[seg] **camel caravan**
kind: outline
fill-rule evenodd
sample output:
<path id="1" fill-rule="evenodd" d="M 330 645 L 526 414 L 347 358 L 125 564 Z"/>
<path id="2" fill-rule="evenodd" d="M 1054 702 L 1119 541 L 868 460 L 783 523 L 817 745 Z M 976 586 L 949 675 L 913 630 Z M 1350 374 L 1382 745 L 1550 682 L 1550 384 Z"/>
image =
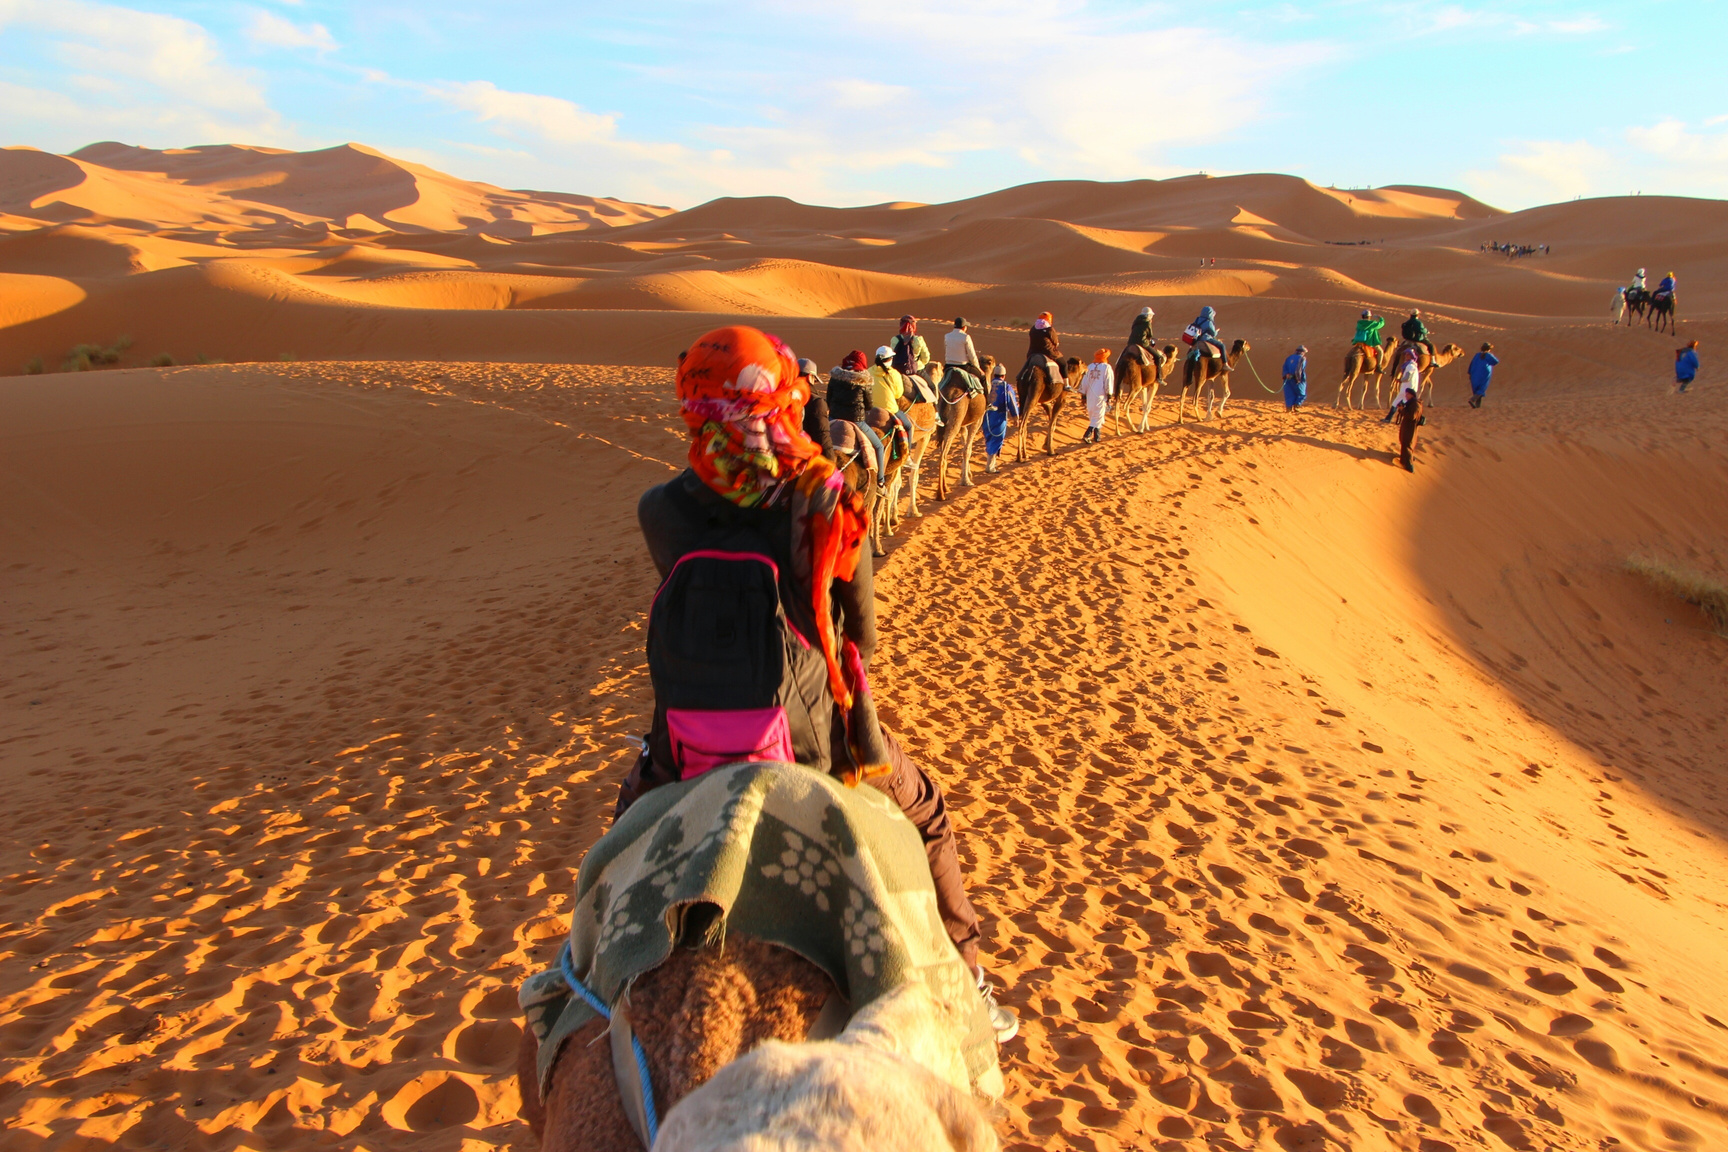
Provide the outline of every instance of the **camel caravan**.
<path id="1" fill-rule="evenodd" d="M 1150 307 L 1136 317 L 1124 350 L 1097 349 L 1088 364 L 1062 354 L 1050 315 L 1037 318 L 1019 376 L 975 350 L 965 318 L 956 319 L 937 366 L 912 317 L 871 357 L 853 351 L 822 380 L 817 366 L 759 329 L 733 325 L 703 335 L 677 361 L 677 396 L 690 434 L 687 469 L 641 496 L 637 519 L 661 582 L 648 609 L 646 655 L 655 708 L 632 769 L 620 783 L 612 825 L 580 861 L 568 934 L 553 963 L 518 989 L 525 1027 L 517 1066 L 523 1113 L 547 1152 L 869 1149 L 996 1150 L 1004 1084 L 998 1051 L 1020 1028 L 1016 1013 L 996 1001 L 941 784 L 913 760 L 876 714 L 868 674 L 877 639 L 874 557 L 899 522 L 901 494 L 916 517 L 921 469 L 934 448 L 937 499 L 948 498 L 951 469 L 969 486 L 974 445 L 981 434 L 989 473 L 997 470 L 1012 419 L 1023 461 L 1034 422 L 1041 419 L 1047 455 L 1067 396 L 1079 396 L 1095 443 L 1109 418 L 1146 433 L 1160 386 L 1174 382 L 1178 348 L 1154 342 Z M 1176 413 L 1221 415 L 1249 343 L 1223 345 L 1210 307 L 1189 327 Z M 1457 353 L 1425 346 L 1428 372 Z"/>

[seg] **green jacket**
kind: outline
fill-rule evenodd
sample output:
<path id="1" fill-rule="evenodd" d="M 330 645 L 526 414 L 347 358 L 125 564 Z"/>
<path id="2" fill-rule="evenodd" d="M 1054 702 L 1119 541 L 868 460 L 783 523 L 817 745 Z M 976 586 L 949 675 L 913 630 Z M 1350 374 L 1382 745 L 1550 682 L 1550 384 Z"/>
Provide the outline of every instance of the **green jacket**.
<path id="1" fill-rule="evenodd" d="M 1378 316 L 1365 319 L 1359 319 L 1353 339 L 1353 343 L 1359 343 L 1374 347 L 1381 346 L 1380 334 L 1386 321 Z"/>

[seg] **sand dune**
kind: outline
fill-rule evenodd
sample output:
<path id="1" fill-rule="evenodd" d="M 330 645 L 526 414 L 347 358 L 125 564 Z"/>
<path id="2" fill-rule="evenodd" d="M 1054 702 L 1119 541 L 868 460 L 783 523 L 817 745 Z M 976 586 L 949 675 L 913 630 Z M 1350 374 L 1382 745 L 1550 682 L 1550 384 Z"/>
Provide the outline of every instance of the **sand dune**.
<path id="1" fill-rule="evenodd" d="M 1020 328 L 1038 311 L 1055 311 L 1062 332 L 1115 343 L 1141 305 L 1153 304 L 1172 333 L 1205 302 L 1223 306 L 1226 333 L 1272 347 L 1343 339 L 1360 308 L 1429 308 L 1461 343 L 1510 341 L 1516 362 L 1525 331 L 1607 321 L 1612 293 L 1638 267 L 1683 270 L 1683 326 L 1716 319 L 1728 308 L 1718 273 L 1728 269 L 1728 210 L 1719 202 L 1657 197 L 1607 198 L 1504 213 L 1452 191 L 1411 186 L 1339 191 L 1278 174 L 1104 183 L 1052 180 L 945 204 L 826 208 L 775 197 L 725 198 L 680 212 L 559 193 L 511 192 L 465 181 L 352 144 L 304 154 L 228 145 L 158 152 L 106 142 L 64 158 L 21 148 L 0 151 L 0 270 L 70 279 L 86 297 L 65 307 L 31 309 L 37 321 L 0 326 L 0 371 L 61 362 L 72 345 L 133 338 L 131 358 L 273 360 L 282 355 L 660 364 L 675 353 L 689 313 L 891 321 L 903 311 L 944 320 L 961 313 L 986 328 Z M 567 340 L 489 313 L 519 309 L 660 313 L 665 336 L 639 357 L 633 343 L 582 337 L 590 322 L 572 318 Z M 1554 254 L 1513 262 L 1481 248 L 1487 242 L 1550 243 Z M 250 263 L 257 274 L 179 275 L 186 265 Z M 318 312 L 278 306 L 317 299 Z M 414 313 L 455 312 L 429 325 Z M 425 344 L 427 327 L 451 335 Z M 405 314 L 384 322 L 378 307 Z"/>
<path id="2" fill-rule="evenodd" d="M 1436 408 L 1414 478 L 1387 466 L 1388 434 L 1370 416 L 1285 415 L 1253 400 L 1222 424 L 1161 428 L 1078 451 L 1071 417 L 1055 460 L 1010 467 L 917 526 L 884 566 L 879 690 L 888 721 L 950 788 L 996 975 L 1026 1026 L 1004 1052 L 1010 1083 L 1007 1145 L 1019 1148 L 1710 1148 L 1728 1138 L 1728 1016 L 1714 959 L 1726 944 L 1723 643 L 1688 606 L 1664 600 L 1617 570 L 1633 549 L 1724 572 L 1727 407 L 1720 398 L 1633 385 L 1627 398 L 1561 396 L 1491 409 Z M 458 1149 L 467 1141 L 532 1148 L 514 1114 L 512 983 L 550 958 L 575 864 L 598 833 L 649 705 L 639 631 L 653 579 L 632 522 L 635 493 L 673 473 L 684 451 L 664 369 L 362 363 L 136 370 L 0 383 L 0 544 L 8 557 L 0 767 L 16 813 L 0 890 L 0 1110 L 19 1149 L 111 1144 Z"/>
<path id="3" fill-rule="evenodd" d="M 1636 196 L 1505 213 L 1443 188 L 1338 190 L 1279 175 L 1029 185 L 950 204 L 825 208 L 762 196 L 679 211 L 470 183 L 351 144 L 306 154 L 226 145 L 161 152 L 102 143 L 68 156 L 0 150 L 0 372 L 48 371 L 0 378 L 0 761 L 15 831 L 0 848 L 0 1114 L 8 1148 L 533 1149 L 515 1110 L 513 984 L 552 957 L 576 864 L 599 834 L 650 707 L 640 644 L 653 576 L 634 528 L 635 497 L 685 458 L 667 365 L 700 332 L 745 315 L 825 366 L 886 341 L 899 314 L 971 318 L 980 351 L 1017 364 L 1031 315 L 1054 310 L 1066 352 L 1117 346 L 1143 303 L 1167 340 L 1205 303 L 1253 347 L 1225 421 L 1158 428 L 1081 450 L 1070 413 L 1054 457 L 1010 466 L 909 529 L 882 568 L 878 694 L 886 719 L 950 789 L 994 975 L 1026 1024 L 1006 1050 L 1008 1148 L 1695 1151 L 1728 1145 L 1728 1016 L 1717 960 L 1728 944 L 1725 647 L 1694 608 L 1659 595 L 1621 570 L 1640 551 L 1728 578 L 1728 407 L 1708 367 L 1728 336 L 1728 211 L 1718 202 Z M 1485 410 L 1465 409 L 1463 364 L 1443 368 L 1413 477 L 1391 467 L 1380 415 L 1328 409 L 1357 310 L 1422 308 L 1438 340 L 1495 344 L 1503 361 Z M 1681 337 L 1704 341 L 1706 377 L 1689 396 L 1668 391 L 1675 336 L 1608 325 L 1609 295 L 1636 266 L 1682 274 Z M 1311 348 L 1311 410 L 1288 418 L 1262 388 L 1297 341 Z M 126 338 L 122 371 L 57 372 L 72 346 Z M 1554 255 L 1509 262 L 1484 242 L 1552 243 Z"/>

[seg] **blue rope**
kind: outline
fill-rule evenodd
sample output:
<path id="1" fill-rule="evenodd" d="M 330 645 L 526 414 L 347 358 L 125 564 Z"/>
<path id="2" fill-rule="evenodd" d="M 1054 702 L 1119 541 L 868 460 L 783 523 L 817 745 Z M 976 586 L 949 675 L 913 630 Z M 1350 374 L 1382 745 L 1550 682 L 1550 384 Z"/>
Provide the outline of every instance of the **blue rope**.
<path id="1" fill-rule="evenodd" d="M 651 1148 L 657 1138 L 658 1121 L 645 1050 L 638 1037 L 632 1033 L 632 1045 L 642 1091 L 648 1144 Z M 611 1011 L 576 975 L 572 964 L 570 944 L 567 939 L 559 955 L 561 972 L 568 985 L 593 1009 L 605 1020 L 611 1021 Z"/>

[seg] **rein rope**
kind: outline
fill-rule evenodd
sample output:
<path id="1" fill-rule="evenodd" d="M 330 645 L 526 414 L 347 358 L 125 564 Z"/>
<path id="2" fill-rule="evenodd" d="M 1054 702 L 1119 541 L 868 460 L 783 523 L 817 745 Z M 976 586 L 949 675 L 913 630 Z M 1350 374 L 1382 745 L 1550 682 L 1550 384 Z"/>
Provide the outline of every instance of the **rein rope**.
<path id="1" fill-rule="evenodd" d="M 1243 360 L 1248 365 L 1256 380 L 1265 391 L 1278 396 L 1278 391 L 1266 386 L 1259 376 L 1253 364 L 1249 353 L 1245 350 L 1243 353 Z"/>
<path id="2" fill-rule="evenodd" d="M 647 1143 L 651 1148 L 657 1137 L 658 1119 L 645 1051 L 639 1039 L 632 1034 L 631 1040 L 643 1098 Z M 593 1010 L 610 1023 L 612 1014 L 608 1007 L 577 978 L 572 965 L 570 943 L 566 941 L 559 955 L 560 968 L 566 982 Z"/>

